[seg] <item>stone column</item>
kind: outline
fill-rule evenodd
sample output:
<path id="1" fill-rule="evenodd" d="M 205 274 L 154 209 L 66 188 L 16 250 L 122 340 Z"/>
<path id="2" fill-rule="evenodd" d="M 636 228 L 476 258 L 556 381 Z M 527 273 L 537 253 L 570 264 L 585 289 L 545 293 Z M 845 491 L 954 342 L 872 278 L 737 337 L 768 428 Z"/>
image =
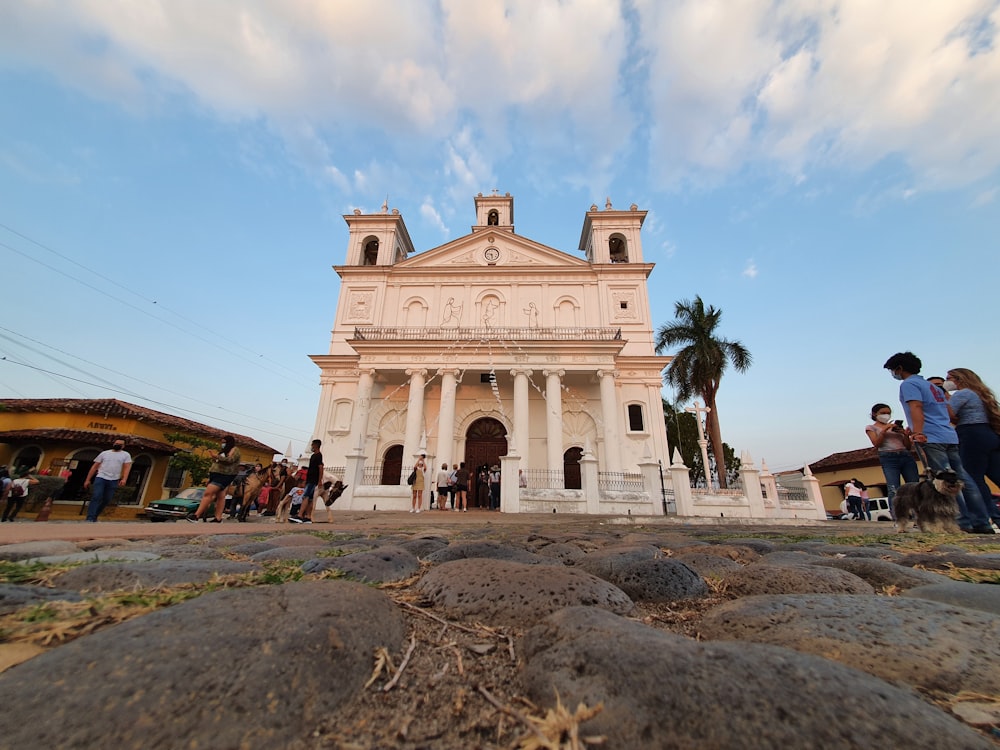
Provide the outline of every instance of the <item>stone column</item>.
<path id="1" fill-rule="evenodd" d="M 621 447 L 621 440 L 619 432 L 619 412 L 615 381 L 616 373 L 612 370 L 598 370 L 596 374 L 599 380 L 602 417 L 604 424 L 604 441 L 605 463 L 604 470 L 611 472 L 622 472 Z"/>
<path id="2" fill-rule="evenodd" d="M 764 518 L 768 516 L 765 509 L 759 471 L 755 466 L 749 453 L 744 452 L 741 463 L 740 474 L 744 495 L 747 499 L 750 518 Z"/>
<path id="3" fill-rule="evenodd" d="M 457 383 L 458 369 L 439 369 L 442 378 L 441 389 L 441 400 L 439 411 L 437 447 L 434 460 L 432 476 L 436 476 L 437 469 L 442 462 L 446 462 L 450 467 L 453 462 Z"/>
<path id="4" fill-rule="evenodd" d="M 543 374 L 546 378 L 546 390 L 545 395 L 546 407 L 547 470 L 552 471 L 560 471 L 563 467 L 563 451 L 562 434 L 563 430 L 561 394 L 561 378 L 565 374 L 565 370 L 544 370 Z"/>
<path id="5" fill-rule="evenodd" d="M 580 460 L 581 487 L 586 505 L 586 513 L 591 514 L 600 514 L 600 492 L 598 466 L 598 461 L 589 450 L 585 450 Z"/>
<path id="6" fill-rule="evenodd" d="M 403 463 L 400 478 L 401 483 L 405 481 L 408 470 L 415 462 L 415 454 L 419 451 L 423 425 L 424 387 L 427 369 L 409 369 L 405 371 L 410 378 L 403 456 Z"/>
<path id="7" fill-rule="evenodd" d="M 530 421 L 529 398 L 529 377 L 533 374 L 531 369 L 511 369 L 511 373 L 514 378 L 513 396 L 514 400 L 513 429 L 513 449 L 520 455 L 528 455 L 530 451 Z"/>
<path id="8" fill-rule="evenodd" d="M 675 447 L 672 461 L 669 470 L 677 515 L 681 517 L 689 517 L 698 515 L 695 510 L 690 484 L 690 476 L 689 469 L 683 463 L 679 452 Z"/>
<path id="9" fill-rule="evenodd" d="M 648 515 L 661 516 L 665 515 L 662 492 L 663 488 L 660 475 L 660 463 L 647 454 L 638 464 L 643 480 L 643 486 L 649 497 L 650 505 L 648 511 Z"/>
<path id="10" fill-rule="evenodd" d="M 343 480 L 347 486 L 336 506 L 343 510 L 368 510 L 365 508 L 357 507 L 355 503 L 355 492 L 360 486 L 363 480 L 366 457 L 360 449 L 354 449 L 345 456 L 345 472 Z"/>
<path id="11" fill-rule="evenodd" d="M 500 457 L 501 473 L 501 512 L 508 513 L 520 513 L 520 488 L 518 482 L 518 472 L 520 457 L 516 450 L 510 450 L 507 455 Z"/>
<path id="12" fill-rule="evenodd" d="M 371 398 L 374 386 L 375 369 L 362 369 L 359 373 L 355 404 L 351 426 L 350 445 L 358 450 L 364 452 L 366 445 L 368 422 L 371 406 Z"/>

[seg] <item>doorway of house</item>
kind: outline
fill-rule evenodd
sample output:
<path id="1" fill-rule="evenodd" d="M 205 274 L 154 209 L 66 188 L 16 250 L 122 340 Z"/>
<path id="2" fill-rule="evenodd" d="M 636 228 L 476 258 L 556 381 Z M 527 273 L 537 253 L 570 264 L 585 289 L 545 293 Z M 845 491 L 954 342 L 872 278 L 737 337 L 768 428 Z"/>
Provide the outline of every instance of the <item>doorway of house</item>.
<path id="1" fill-rule="evenodd" d="M 401 480 L 403 449 L 403 445 L 395 445 L 387 449 L 383 458 L 380 485 L 393 485 L 402 484 Z"/>
<path id="2" fill-rule="evenodd" d="M 582 457 L 582 449 L 579 447 L 573 447 L 564 452 L 564 489 L 582 489 L 581 471 L 579 462 Z"/>
<path id="3" fill-rule="evenodd" d="M 472 507 L 489 508 L 488 487 L 480 481 L 481 471 L 484 467 L 490 467 L 500 464 L 500 456 L 506 455 L 508 450 L 506 430 L 501 422 L 493 418 L 483 417 L 472 423 L 466 432 L 465 463 L 470 472 L 470 483 L 468 497 L 468 505 Z"/>

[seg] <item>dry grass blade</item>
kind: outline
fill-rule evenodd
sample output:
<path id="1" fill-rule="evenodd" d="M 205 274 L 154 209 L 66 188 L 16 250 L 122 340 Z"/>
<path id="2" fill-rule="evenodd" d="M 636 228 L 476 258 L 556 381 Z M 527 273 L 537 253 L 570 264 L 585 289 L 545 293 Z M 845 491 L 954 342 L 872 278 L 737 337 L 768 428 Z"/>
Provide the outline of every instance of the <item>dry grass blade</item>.
<path id="1" fill-rule="evenodd" d="M 392 672 L 394 669 L 390 655 L 385 647 L 379 647 L 374 651 L 375 663 L 372 674 L 363 687 L 366 689 L 387 669 Z"/>
<path id="2" fill-rule="evenodd" d="M 398 669 L 391 680 L 383 687 L 383 692 L 388 692 L 396 685 L 409 661 L 416 645 L 416 636 L 413 635 L 406 653 Z"/>
<path id="3" fill-rule="evenodd" d="M 520 746 L 522 750 L 583 750 L 584 745 L 603 744 L 605 737 L 579 737 L 579 725 L 600 713 L 603 709 L 603 702 L 591 708 L 582 703 L 578 704 L 576 710 L 571 714 L 562 703 L 557 691 L 557 703 L 555 708 L 549 708 L 544 718 L 528 717 L 546 739 L 545 743 L 541 743 L 536 735 L 525 737 Z"/>

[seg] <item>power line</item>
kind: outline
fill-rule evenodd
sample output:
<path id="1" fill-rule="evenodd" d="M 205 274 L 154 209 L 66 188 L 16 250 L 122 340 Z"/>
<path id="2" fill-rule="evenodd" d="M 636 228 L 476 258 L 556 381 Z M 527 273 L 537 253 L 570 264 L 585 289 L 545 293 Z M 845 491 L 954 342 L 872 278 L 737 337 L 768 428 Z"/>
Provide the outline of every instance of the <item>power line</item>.
<path id="1" fill-rule="evenodd" d="M 26 259 L 38 264 L 115 301 L 212 346 L 224 349 L 230 354 L 239 358 L 275 375 L 281 374 L 261 364 L 260 358 L 295 376 L 294 380 L 298 385 L 312 388 L 314 384 L 307 384 L 298 378 L 298 373 L 284 365 L 245 347 L 239 347 L 257 358 L 249 358 L 231 349 L 224 336 L 154 300 L 143 296 L 119 283 L 57 251 L 19 232 L 0 222 L 0 227 L 40 247 L 102 279 L 126 291 L 144 301 L 175 316 L 216 337 L 216 341 L 212 341 L 199 334 L 164 318 L 153 314 L 147 310 L 99 288 L 6 243 L 0 242 L 1 246 L 17 254 Z"/>
<path id="2" fill-rule="evenodd" d="M 0 331 L 4 331 L 83 362 L 87 364 L 171 394 L 198 403 L 208 406 L 215 406 L 215 404 L 183 394 L 112 369 L 60 349 L 7 328 L 0 326 Z M 100 380 L 110 387 L 115 387 L 115 384 L 102 378 L 42 352 L 32 349 L 33 351 L 75 371 Z M 288 430 L 298 430 L 295 427 L 260 419 L 261 423 Z M 219 406 L 218 408 L 238 416 L 254 419 L 254 415 L 236 411 Z M 153 401 L 137 393 L 129 392 L 134 397 L 152 402 Z M 0 333 L 0 337 L 12 341 L 13 339 Z"/>
<path id="3" fill-rule="evenodd" d="M 102 388 L 134 398 L 138 398 L 149 403 L 176 411 L 192 414 L 203 418 L 214 419 L 216 415 L 205 414 L 193 410 L 140 396 L 131 392 L 90 382 L 82 379 L 51 371 L 40 367 L 17 361 L 6 356 L 0 356 L 0 361 L 20 366 L 55 377 L 94 387 Z M 252 426 L 243 424 L 230 420 L 225 421 L 242 429 L 252 430 L 257 429 Z M 296 439 L 287 435 L 277 435 L 281 437 L 286 437 L 290 440 Z"/>

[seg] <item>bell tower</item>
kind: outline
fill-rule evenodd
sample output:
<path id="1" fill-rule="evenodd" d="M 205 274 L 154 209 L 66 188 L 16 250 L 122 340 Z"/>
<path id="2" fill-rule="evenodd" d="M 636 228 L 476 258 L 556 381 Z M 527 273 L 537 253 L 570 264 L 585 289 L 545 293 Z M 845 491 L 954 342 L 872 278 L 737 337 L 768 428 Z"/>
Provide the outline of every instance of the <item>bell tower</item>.
<path id="1" fill-rule="evenodd" d="M 593 264 L 642 263 L 641 228 L 648 211 L 640 211 L 635 203 L 626 210 L 615 210 L 609 197 L 603 210 L 599 210 L 596 204 L 592 205 L 586 215 L 580 239 L 579 249 L 584 252 L 588 261 Z"/>
<path id="2" fill-rule="evenodd" d="M 360 209 L 355 209 L 353 214 L 343 216 L 350 229 L 346 265 L 353 266 L 390 266 L 403 260 L 415 251 L 402 217 L 396 207 L 389 212 L 387 200 L 377 214 L 363 214 Z"/>
<path id="3" fill-rule="evenodd" d="M 476 212 L 476 224 L 472 226 L 472 231 L 477 232 L 487 230 L 498 230 L 514 233 L 513 197 L 508 193 L 501 196 L 495 188 L 491 195 L 485 196 L 480 192 L 475 198 Z"/>

